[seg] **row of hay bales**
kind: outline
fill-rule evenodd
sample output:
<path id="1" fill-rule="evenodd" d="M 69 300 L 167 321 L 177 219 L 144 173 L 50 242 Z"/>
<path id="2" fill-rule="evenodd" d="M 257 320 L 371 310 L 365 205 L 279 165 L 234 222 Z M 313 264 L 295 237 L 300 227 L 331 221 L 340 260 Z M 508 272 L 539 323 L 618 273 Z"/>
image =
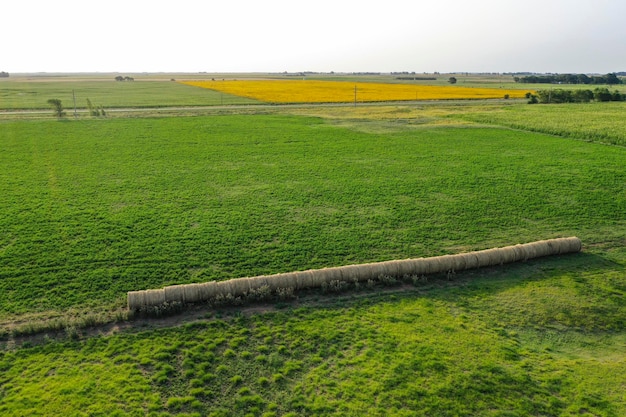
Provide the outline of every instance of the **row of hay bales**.
<path id="1" fill-rule="evenodd" d="M 327 268 L 272 275 L 233 279 L 225 281 L 170 286 L 160 289 L 128 292 L 128 308 L 136 310 L 147 307 L 159 306 L 165 303 L 196 303 L 229 296 L 238 297 L 252 293 L 265 286 L 273 292 L 286 288 L 296 290 L 319 287 L 334 281 L 353 282 L 374 280 L 382 276 L 400 277 L 415 275 L 419 276 L 429 274 L 451 272 L 521 261 L 545 256 L 579 252 L 582 247 L 581 241 L 576 237 L 545 240 L 529 243 L 453 255 L 401 260 Z"/>

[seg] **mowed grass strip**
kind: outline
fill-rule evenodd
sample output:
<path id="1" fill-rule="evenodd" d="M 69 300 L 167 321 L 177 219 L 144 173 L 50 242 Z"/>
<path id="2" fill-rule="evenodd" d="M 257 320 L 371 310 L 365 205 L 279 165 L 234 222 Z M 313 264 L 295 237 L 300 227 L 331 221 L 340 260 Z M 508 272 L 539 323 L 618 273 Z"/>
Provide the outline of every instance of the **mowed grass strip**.
<path id="1" fill-rule="evenodd" d="M 587 244 L 620 241 L 626 209 L 624 149 L 561 139 L 540 134 L 490 128 L 436 128 L 385 134 L 370 134 L 326 124 L 318 118 L 261 115 L 158 119 L 55 121 L 4 123 L 0 132 L 0 291 L 0 317 L 6 321 L 19 314 L 77 307 L 100 309 L 105 306 L 124 305 L 126 291 L 189 283 L 458 252 L 576 234 Z"/>
<path id="2" fill-rule="evenodd" d="M 502 99 L 506 94 L 511 98 L 524 98 L 526 91 L 514 89 L 478 88 L 466 87 L 376 83 L 337 81 L 298 80 L 226 80 L 224 81 L 184 81 L 183 84 L 209 89 L 235 95 L 272 103 L 333 103 L 362 102 L 399 101 L 461 99 Z"/>

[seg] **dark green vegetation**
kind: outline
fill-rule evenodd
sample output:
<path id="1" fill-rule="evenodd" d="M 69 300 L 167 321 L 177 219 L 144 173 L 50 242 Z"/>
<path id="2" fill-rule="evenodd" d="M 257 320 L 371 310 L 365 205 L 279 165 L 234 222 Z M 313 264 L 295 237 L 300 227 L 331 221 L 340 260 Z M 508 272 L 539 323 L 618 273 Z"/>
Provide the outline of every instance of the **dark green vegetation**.
<path id="1" fill-rule="evenodd" d="M 626 333 L 626 240 L 626 149 L 578 139 L 624 143 L 623 103 L 596 103 L 572 106 L 482 105 L 386 108 L 321 109 L 342 120 L 279 114 L 173 118 L 5 121 L 0 124 L 0 415 L 38 415 L 391 416 L 620 416 L 626 414 Z M 125 291 L 174 284 L 457 252 L 569 235 L 579 236 L 585 245 L 583 253 L 429 279 L 408 287 L 350 289 L 339 295 L 310 294 L 299 301 L 234 310 L 207 310 L 204 319 L 166 329 L 136 328 L 113 336 L 80 335 L 83 329 L 66 329 L 71 341 L 41 340 L 14 348 L 7 337 L 13 324 L 72 312 L 114 310 L 123 306 Z M 126 88 L 142 83 L 117 83 Z"/>

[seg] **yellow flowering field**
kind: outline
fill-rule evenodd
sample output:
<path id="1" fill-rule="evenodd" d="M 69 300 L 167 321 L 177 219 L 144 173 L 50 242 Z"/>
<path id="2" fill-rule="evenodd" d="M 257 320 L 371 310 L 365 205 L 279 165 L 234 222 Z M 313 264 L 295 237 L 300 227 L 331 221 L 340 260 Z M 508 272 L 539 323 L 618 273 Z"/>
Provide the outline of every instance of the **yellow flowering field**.
<path id="1" fill-rule="evenodd" d="M 503 98 L 507 94 L 512 98 L 523 98 L 527 91 L 511 89 L 477 88 L 465 87 L 375 83 L 338 81 L 296 80 L 224 80 L 222 81 L 186 81 L 182 84 L 205 88 L 271 103 L 331 103 L 354 102 L 356 89 L 356 102 L 359 102 L 461 99 L 488 99 Z"/>

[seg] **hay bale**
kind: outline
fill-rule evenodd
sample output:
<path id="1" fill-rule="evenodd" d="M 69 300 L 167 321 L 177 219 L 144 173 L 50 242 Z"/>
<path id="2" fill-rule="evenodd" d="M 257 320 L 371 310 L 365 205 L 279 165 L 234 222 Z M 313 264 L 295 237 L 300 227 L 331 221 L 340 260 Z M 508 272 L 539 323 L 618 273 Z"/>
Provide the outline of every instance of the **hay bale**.
<path id="1" fill-rule="evenodd" d="M 194 284 L 187 284 L 181 286 L 183 290 L 184 298 L 184 303 L 193 303 L 201 301 L 201 297 L 200 292 L 201 284 L 192 283 Z"/>
<path id="2" fill-rule="evenodd" d="M 550 244 L 545 240 L 541 240 L 543 241 L 539 241 L 531 243 L 535 250 L 535 257 L 540 257 L 547 256 L 552 254 L 552 249 Z"/>
<path id="3" fill-rule="evenodd" d="M 582 243 L 580 239 L 576 237 L 571 237 L 567 238 L 554 239 L 554 243 L 559 249 L 558 254 L 573 253 L 580 252 L 582 249 Z"/>
<path id="4" fill-rule="evenodd" d="M 514 247 L 512 246 L 507 246 L 509 247 L 500 248 L 498 251 L 500 255 L 500 263 L 508 263 L 515 262 L 516 260 L 517 254 Z"/>
<path id="5" fill-rule="evenodd" d="M 462 254 L 463 257 L 465 261 L 465 269 L 471 269 L 478 268 L 479 266 L 479 260 L 475 252 L 468 252 L 470 253 L 466 253 Z"/>
<path id="6" fill-rule="evenodd" d="M 250 292 L 250 283 L 249 278 L 243 277 L 245 278 L 240 278 L 229 280 L 231 290 L 231 294 L 236 297 L 240 296 L 244 296 Z"/>
<path id="7" fill-rule="evenodd" d="M 145 291 L 131 291 L 127 293 L 127 305 L 130 310 L 137 310 L 145 306 Z"/>
<path id="8" fill-rule="evenodd" d="M 272 283 L 267 284 L 271 290 L 275 291 L 281 288 L 295 288 L 294 286 L 296 282 L 297 278 L 293 273 L 282 273 L 280 274 L 272 275 L 266 278 Z"/>
<path id="9" fill-rule="evenodd" d="M 294 289 L 302 289 L 311 288 L 315 287 L 316 281 L 314 278 L 313 273 L 309 270 L 305 271 L 299 271 L 294 273 L 295 279 L 295 285 Z"/>
<path id="10" fill-rule="evenodd" d="M 150 290 L 146 290 L 144 295 L 145 301 L 146 306 L 157 306 L 161 305 L 165 303 L 165 293 L 163 289 L 154 289 Z"/>
<path id="11" fill-rule="evenodd" d="M 452 255 L 453 265 L 452 272 L 458 271 L 462 271 L 466 269 L 466 259 L 463 255 L 455 254 L 457 255 Z"/>
<path id="12" fill-rule="evenodd" d="M 200 295 L 200 300 L 198 301 L 207 301 L 213 298 L 214 297 L 216 282 L 212 281 L 204 283 L 198 285 L 200 285 L 199 291 Z"/>
<path id="13" fill-rule="evenodd" d="M 487 251 L 488 250 L 483 250 L 479 251 L 473 252 L 478 261 L 477 267 L 485 267 L 490 265 L 491 260 L 490 255 Z"/>
<path id="14" fill-rule="evenodd" d="M 440 271 L 443 272 L 447 272 L 454 271 L 455 269 L 456 262 L 453 255 L 444 255 L 438 257 Z"/>
<path id="15" fill-rule="evenodd" d="M 368 268 L 364 276 L 361 277 L 360 281 L 375 280 L 380 276 L 388 274 L 388 265 L 386 265 L 386 262 L 378 262 L 366 264 Z"/>
<path id="16" fill-rule="evenodd" d="M 531 244 L 524 244 L 522 245 L 524 249 L 526 254 L 525 261 L 528 260 L 532 259 L 536 257 L 536 251 L 535 247 Z"/>
<path id="17" fill-rule="evenodd" d="M 359 275 L 359 270 L 356 265 L 349 265 L 341 267 L 341 276 L 343 277 L 343 281 L 348 282 L 353 282 L 358 279 Z"/>
<path id="18" fill-rule="evenodd" d="M 333 281 L 344 281 L 344 267 L 335 267 L 333 268 L 325 268 L 318 270 L 312 271 L 313 277 L 313 287 L 316 288 L 320 287 Z"/>
<path id="19" fill-rule="evenodd" d="M 170 303 L 174 302 L 178 302 L 182 303 L 185 302 L 183 285 L 175 285 L 169 286 L 164 288 L 165 297 L 165 301 Z"/>

